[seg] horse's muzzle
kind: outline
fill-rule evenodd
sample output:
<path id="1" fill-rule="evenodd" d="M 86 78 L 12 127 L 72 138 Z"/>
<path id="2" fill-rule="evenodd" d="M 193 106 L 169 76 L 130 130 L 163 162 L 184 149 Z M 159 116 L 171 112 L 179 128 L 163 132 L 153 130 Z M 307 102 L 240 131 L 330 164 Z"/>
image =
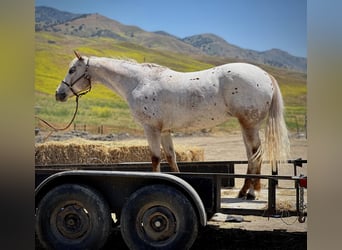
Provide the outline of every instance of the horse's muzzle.
<path id="1" fill-rule="evenodd" d="M 67 100 L 67 96 L 66 93 L 62 92 L 64 93 L 60 93 L 56 91 L 55 97 L 56 99 L 56 101 L 60 101 L 63 102 Z"/>

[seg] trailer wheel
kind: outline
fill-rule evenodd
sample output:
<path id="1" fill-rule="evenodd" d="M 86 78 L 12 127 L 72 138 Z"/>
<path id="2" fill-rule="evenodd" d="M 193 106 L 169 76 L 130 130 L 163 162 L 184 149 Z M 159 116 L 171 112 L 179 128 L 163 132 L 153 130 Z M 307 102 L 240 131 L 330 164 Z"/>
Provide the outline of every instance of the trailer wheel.
<path id="1" fill-rule="evenodd" d="M 189 249 L 197 237 L 198 229 L 198 220 L 192 204 L 180 191 L 172 187 L 164 185 L 151 185 L 140 189 L 131 195 L 129 199 L 123 207 L 121 218 L 121 232 L 124 240 L 130 249 Z"/>
<path id="2" fill-rule="evenodd" d="M 110 210 L 102 195 L 95 190 L 85 185 L 71 184 L 64 184 L 54 188 L 45 195 L 39 203 L 36 215 L 36 232 L 39 239 L 43 246 L 48 249 L 100 249 L 106 241 L 110 231 L 111 223 Z"/>

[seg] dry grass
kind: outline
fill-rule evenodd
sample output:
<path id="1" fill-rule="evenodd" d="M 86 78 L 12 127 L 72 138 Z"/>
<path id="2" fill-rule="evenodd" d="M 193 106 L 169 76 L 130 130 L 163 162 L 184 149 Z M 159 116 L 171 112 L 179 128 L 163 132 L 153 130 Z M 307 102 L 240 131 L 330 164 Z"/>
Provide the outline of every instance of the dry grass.
<path id="1" fill-rule="evenodd" d="M 150 162 L 150 152 L 146 142 L 138 140 L 125 141 L 125 143 L 119 142 L 97 142 L 81 139 L 72 139 L 65 141 L 55 141 L 43 143 L 37 143 L 35 146 L 35 161 L 36 165 L 60 164 L 97 163 L 109 163 L 132 162 Z M 199 148 L 183 145 L 175 146 L 177 161 L 204 161 L 204 150 Z"/>

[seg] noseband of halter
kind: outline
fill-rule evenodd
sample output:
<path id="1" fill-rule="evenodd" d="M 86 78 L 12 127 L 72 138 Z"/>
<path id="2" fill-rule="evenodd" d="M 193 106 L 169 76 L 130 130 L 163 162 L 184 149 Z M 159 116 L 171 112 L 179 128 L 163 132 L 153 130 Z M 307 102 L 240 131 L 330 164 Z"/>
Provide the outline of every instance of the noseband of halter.
<path id="1" fill-rule="evenodd" d="M 89 92 L 90 92 L 92 86 L 91 85 L 91 78 L 89 74 L 88 75 L 89 62 L 89 58 L 87 61 L 85 72 L 73 82 L 69 84 L 63 80 L 62 83 L 69 87 L 69 88 L 76 97 L 79 97 L 88 93 Z M 75 85 L 80 79 L 84 78 L 89 81 L 89 86 L 86 90 L 78 92 L 78 93 L 73 89 L 73 85 Z"/>

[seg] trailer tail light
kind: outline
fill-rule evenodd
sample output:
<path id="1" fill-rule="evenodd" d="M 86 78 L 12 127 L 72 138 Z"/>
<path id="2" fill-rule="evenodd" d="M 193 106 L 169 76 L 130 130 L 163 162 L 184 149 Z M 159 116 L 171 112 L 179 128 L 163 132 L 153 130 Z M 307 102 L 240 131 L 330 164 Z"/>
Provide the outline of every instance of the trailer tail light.
<path id="1" fill-rule="evenodd" d="M 302 187 L 307 188 L 307 177 L 301 177 L 303 178 L 299 178 L 299 186 Z"/>

